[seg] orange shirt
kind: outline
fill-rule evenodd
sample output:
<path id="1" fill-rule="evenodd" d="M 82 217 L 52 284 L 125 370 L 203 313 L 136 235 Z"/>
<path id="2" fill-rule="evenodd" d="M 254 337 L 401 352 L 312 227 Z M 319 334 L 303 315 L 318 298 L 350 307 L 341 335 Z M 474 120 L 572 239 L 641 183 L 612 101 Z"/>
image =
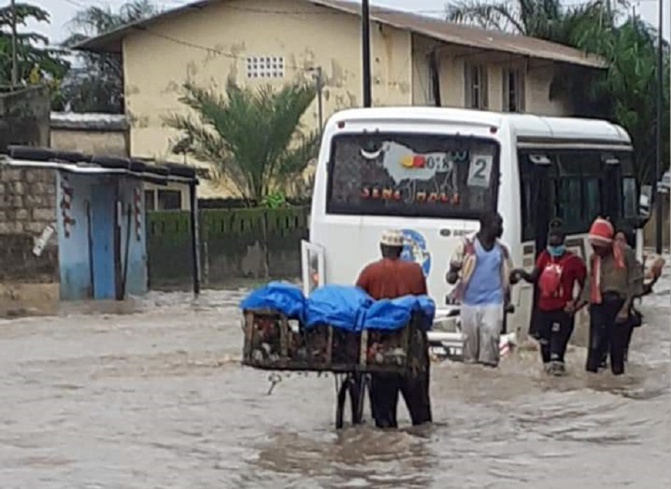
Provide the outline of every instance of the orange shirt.
<path id="1" fill-rule="evenodd" d="M 366 266 L 359 276 L 356 285 L 364 290 L 375 300 L 386 299 L 392 299 L 408 295 L 427 295 L 426 281 L 421 267 L 416 263 L 398 259 L 390 259 L 386 258 Z"/>

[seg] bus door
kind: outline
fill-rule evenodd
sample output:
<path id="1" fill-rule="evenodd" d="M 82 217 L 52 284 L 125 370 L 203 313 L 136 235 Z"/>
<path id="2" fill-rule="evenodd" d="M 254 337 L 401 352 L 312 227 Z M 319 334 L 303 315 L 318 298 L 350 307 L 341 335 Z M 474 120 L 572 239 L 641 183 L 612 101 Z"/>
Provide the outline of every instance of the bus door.
<path id="1" fill-rule="evenodd" d="M 531 177 L 528 190 L 530 194 L 535 216 L 533 222 L 534 262 L 546 247 L 550 221 L 554 216 L 554 182 L 553 178 L 554 168 L 550 159 L 542 153 L 529 155 L 529 161 L 532 165 L 531 170 Z M 532 295 L 532 304 L 529 328 L 529 334 L 533 336 L 535 331 L 535 315 L 538 296 L 538 287 L 534 283 Z"/>
<path id="2" fill-rule="evenodd" d="M 536 216 L 534 224 L 534 230 L 535 258 L 537 258 L 547 245 L 547 236 L 550 221 L 553 217 L 554 211 L 553 198 L 550 197 L 554 195 L 553 165 L 551 161 L 545 154 L 531 154 L 529 158 L 533 166 L 531 194 L 533 196 L 533 200 Z"/>

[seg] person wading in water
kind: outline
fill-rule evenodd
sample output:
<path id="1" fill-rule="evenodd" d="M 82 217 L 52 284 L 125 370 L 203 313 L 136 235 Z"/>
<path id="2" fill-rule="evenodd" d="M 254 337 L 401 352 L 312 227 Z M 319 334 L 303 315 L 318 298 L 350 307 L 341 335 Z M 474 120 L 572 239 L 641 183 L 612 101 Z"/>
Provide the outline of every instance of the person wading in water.
<path id="1" fill-rule="evenodd" d="M 536 306 L 535 325 L 536 337 L 539 341 L 541 356 L 546 372 L 555 375 L 563 375 L 565 371 L 565 352 L 574 328 L 576 307 L 585 283 L 587 271 L 584 261 L 578 256 L 567 250 L 565 244 L 565 234 L 560 220 L 553 220 L 550 224 L 546 248 L 538 257 L 535 267 L 531 273 L 516 268 L 511 274 L 511 281 L 516 282 L 521 278 L 530 283 L 538 284 L 539 296 Z M 574 299 L 574 291 L 578 285 L 578 291 Z"/>
<path id="2" fill-rule="evenodd" d="M 464 238 L 452 257 L 446 279 L 449 284 L 457 284 L 453 292 L 454 298 L 462 303 L 461 312 L 462 332 L 464 336 L 463 353 L 465 363 L 478 363 L 497 368 L 500 359 L 499 340 L 504 317 L 504 310 L 509 302 L 510 292 L 510 273 L 512 266 L 508 250 L 499 240 L 503 233 L 503 218 L 497 213 L 486 213 L 480 219 L 480 229 L 474 238 Z"/>
<path id="3" fill-rule="evenodd" d="M 646 295 L 651 294 L 654 286 L 661 276 L 665 260 L 659 256 L 653 255 L 651 266 L 646 270 L 644 265 L 638 264 L 644 271 L 644 281 L 641 295 L 635 298 L 639 299 Z M 643 324 L 643 315 L 633 304 L 630 309 L 629 317 L 624 325 L 627 327 L 624 355 L 624 363 L 628 362 L 628 354 L 634 330 Z M 635 231 L 628 226 L 624 226 L 619 229 L 615 235 L 615 241 L 622 246 L 628 246 L 634 251 L 636 247 L 636 240 Z M 607 368 L 608 350 L 607 348 L 602 357 L 600 368 Z M 644 255 L 644 262 L 648 261 Z"/>
<path id="4" fill-rule="evenodd" d="M 423 368 L 415 374 L 407 375 L 381 373 L 371 374 L 371 383 L 370 392 L 372 412 L 377 428 L 397 428 L 397 410 L 399 391 L 403 394 L 413 425 L 419 425 L 432 422 L 431 404 L 429 392 L 430 366 L 428 351 L 428 340 L 424 331 L 423 335 L 424 357 L 420 359 Z M 404 244 L 402 231 L 392 230 L 383 233 L 380 244 L 382 259 L 366 266 L 359 276 L 356 285 L 365 291 L 375 300 L 392 299 L 410 295 L 427 295 L 427 285 L 422 268 L 416 263 L 400 259 Z"/>
<path id="5" fill-rule="evenodd" d="M 622 375 L 625 371 L 624 357 L 629 329 L 627 325 L 633 300 L 642 293 L 643 272 L 632 249 L 615 241 L 613 225 L 607 219 L 597 218 L 592 225 L 589 232 L 589 239 L 593 252 L 590 257 L 590 269 L 582 297 L 582 304 L 589 304 L 590 323 L 589 346 L 586 368 L 588 372 L 597 373 L 605 351 L 610 352 L 610 365 L 613 375 Z"/>

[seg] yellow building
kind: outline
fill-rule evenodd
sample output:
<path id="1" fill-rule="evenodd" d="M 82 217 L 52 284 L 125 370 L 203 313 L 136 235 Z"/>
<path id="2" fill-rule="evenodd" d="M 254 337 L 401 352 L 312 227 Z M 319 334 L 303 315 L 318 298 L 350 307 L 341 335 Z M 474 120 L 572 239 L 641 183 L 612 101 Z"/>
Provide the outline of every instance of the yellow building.
<path id="1" fill-rule="evenodd" d="M 163 124 L 166 115 L 186 111 L 178 100 L 183 82 L 190 80 L 204 87 L 218 86 L 223 90 L 228 77 L 233 76 L 238 83 L 255 86 L 269 83 L 279 85 L 296 80 L 314 80 L 318 68 L 323 75 L 323 94 L 324 119 L 337 110 L 362 105 L 360 5 L 334 0 L 201 0 L 83 42 L 78 49 L 122 54 L 124 63 L 126 112 L 131 121 L 130 150 L 132 156 L 183 162 L 183 157 L 171 154 L 170 147 L 177 134 Z M 571 101 L 550 96 L 552 82 L 568 67 L 600 68 L 601 61 L 572 48 L 536 39 L 484 30 L 393 10 L 371 7 L 371 60 L 373 105 L 434 105 L 481 108 L 499 111 L 516 111 L 549 115 L 568 115 L 572 113 Z M 202 197 L 221 197 L 223 192 L 205 179 L 199 192 Z M 318 124 L 317 102 L 303 122 L 314 127 Z"/>

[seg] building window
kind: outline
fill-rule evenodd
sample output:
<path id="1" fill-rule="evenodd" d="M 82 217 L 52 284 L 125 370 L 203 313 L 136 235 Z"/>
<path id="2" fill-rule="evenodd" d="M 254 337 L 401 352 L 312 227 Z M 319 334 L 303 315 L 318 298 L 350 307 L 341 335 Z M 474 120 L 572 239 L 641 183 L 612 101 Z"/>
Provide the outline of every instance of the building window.
<path id="1" fill-rule="evenodd" d="M 158 190 L 158 210 L 179 210 L 182 208 L 181 203 L 182 200 L 181 195 L 181 191 L 177 190 Z"/>
<path id="2" fill-rule="evenodd" d="M 487 68 L 482 65 L 466 63 L 465 68 L 465 76 L 464 80 L 465 94 L 465 108 L 487 109 L 488 105 L 488 85 Z"/>
<path id="3" fill-rule="evenodd" d="M 525 78 L 522 70 L 516 69 L 503 69 L 502 78 L 503 85 L 502 90 L 503 97 L 502 106 L 504 112 L 516 112 L 520 113 L 525 111 Z"/>
<path id="4" fill-rule="evenodd" d="M 256 57 L 247 57 L 247 78 L 252 79 L 275 79 L 284 78 L 285 72 L 285 64 L 284 57 L 274 56 L 260 56 Z"/>

